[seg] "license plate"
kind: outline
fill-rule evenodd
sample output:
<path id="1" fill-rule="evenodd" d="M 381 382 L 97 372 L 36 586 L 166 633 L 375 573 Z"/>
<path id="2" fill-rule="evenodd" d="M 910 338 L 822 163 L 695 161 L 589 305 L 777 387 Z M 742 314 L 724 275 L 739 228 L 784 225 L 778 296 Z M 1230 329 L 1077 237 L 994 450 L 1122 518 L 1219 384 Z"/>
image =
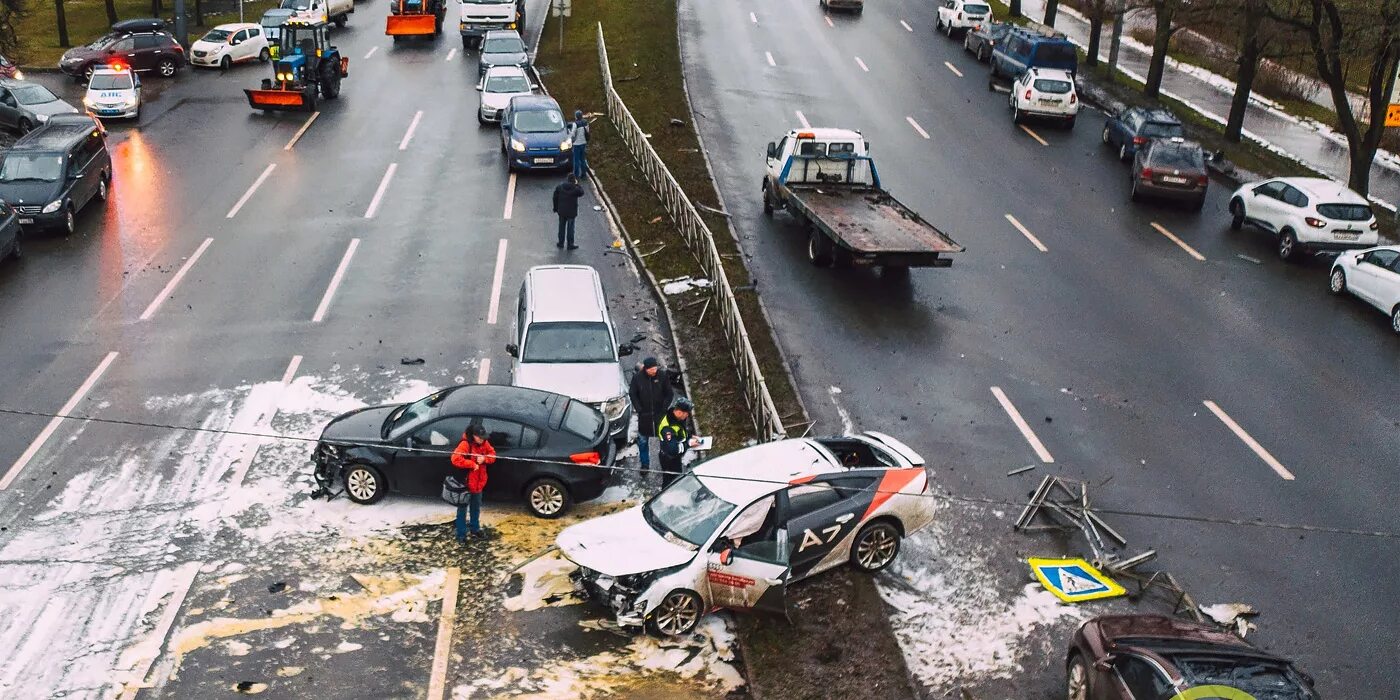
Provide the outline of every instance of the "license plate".
<path id="1" fill-rule="evenodd" d="M 1333 236 L 1339 240 L 1352 241 L 1359 239 L 1360 233 L 1358 232 L 1335 232 Z"/>
<path id="2" fill-rule="evenodd" d="M 35 219 L 29 218 L 19 218 L 18 223 L 23 225 L 26 224 L 33 224 Z"/>
<path id="3" fill-rule="evenodd" d="M 534 158 L 533 162 L 538 165 L 551 164 L 555 161 L 551 158 Z"/>
<path id="4" fill-rule="evenodd" d="M 1188 181 L 1188 179 L 1183 177 L 1169 176 L 1163 176 L 1162 179 L 1165 182 L 1175 184 L 1186 184 Z"/>
<path id="5" fill-rule="evenodd" d="M 1040 104 L 1049 105 L 1058 105 L 1061 101 L 1057 99 L 1040 99 L 1039 102 Z"/>
<path id="6" fill-rule="evenodd" d="M 121 113 L 121 110 L 113 109 L 101 109 L 96 111 L 101 115 L 116 115 Z"/>

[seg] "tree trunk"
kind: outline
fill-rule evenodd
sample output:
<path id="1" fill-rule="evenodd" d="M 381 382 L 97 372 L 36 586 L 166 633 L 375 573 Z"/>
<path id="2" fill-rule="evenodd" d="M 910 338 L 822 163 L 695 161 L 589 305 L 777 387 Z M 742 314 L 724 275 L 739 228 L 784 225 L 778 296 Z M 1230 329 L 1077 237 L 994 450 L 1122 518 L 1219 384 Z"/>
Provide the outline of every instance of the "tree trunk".
<path id="1" fill-rule="evenodd" d="M 1018 18 L 1023 16 L 1021 5 L 1022 5 L 1021 0 L 1010 0 L 1009 13 L 1011 17 Z"/>
<path id="2" fill-rule="evenodd" d="M 115 5 L 115 0 L 104 0 L 106 13 L 109 26 L 116 23 L 119 20 Z"/>
<path id="3" fill-rule="evenodd" d="M 1110 41 L 1109 58 L 1109 69 L 1110 75 L 1117 67 L 1124 23 L 1124 15 L 1121 4 L 1114 16 L 1113 21 Z"/>
<path id="4" fill-rule="evenodd" d="M 1044 20 L 1043 23 L 1048 26 L 1053 27 L 1058 11 L 1059 0 L 1047 0 L 1046 4 Z"/>
<path id="5" fill-rule="evenodd" d="M 1095 13 L 1090 15 L 1090 33 L 1089 42 L 1087 50 L 1087 63 L 1091 66 L 1097 66 L 1099 62 L 1099 53 L 1101 42 L 1101 36 L 1103 25 L 1103 20 L 1101 14 Z"/>
<path id="6" fill-rule="evenodd" d="M 196 26 L 203 27 L 204 15 L 202 11 L 202 0 L 195 0 L 195 21 Z"/>
<path id="7" fill-rule="evenodd" d="M 58 36 L 58 43 L 60 47 L 69 47 L 70 45 L 66 23 L 66 18 L 63 0 L 55 0 L 56 21 Z"/>
<path id="8" fill-rule="evenodd" d="M 1250 2 L 1244 9 L 1242 32 L 1242 41 L 1236 76 L 1236 89 L 1227 121 L 1225 137 L 1228 141 L 1237 142 L 1241 141 L 1244 118 L 1262 51 L 1259 32 L 1263 17 L 1257 2 Z"/>
<path id="9" fill-rule="evenodd" d="M 1174 8 L 1169 1 L 1156 4 L 1156 22 L 1153 46 L 1153 51 L 1144 88 L 1144 95 L 1155 100 L 1159 96 L 1162 81 L 1164 77 L 1165 65 L 1170 40 L 1172 36 L 1172 21 L 1174 13 Z"/>

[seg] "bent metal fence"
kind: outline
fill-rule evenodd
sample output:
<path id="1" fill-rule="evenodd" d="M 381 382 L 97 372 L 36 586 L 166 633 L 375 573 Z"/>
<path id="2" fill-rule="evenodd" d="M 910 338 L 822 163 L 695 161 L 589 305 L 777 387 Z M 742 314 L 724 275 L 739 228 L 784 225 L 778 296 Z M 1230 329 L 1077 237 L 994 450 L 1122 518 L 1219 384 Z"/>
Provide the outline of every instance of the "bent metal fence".
<path id="1" fill-rule="evenodd" d="M 764 441 L 785 437 L 785 431 L 779 414 L 765 381 L 742 318 L 739 307 L 711 233 L 695 207 L 654 149 L 614 87 L 601 22 L 597 29 L 599 61 L 609 117 L 650 184 L 662 201 L 665 208 L 706 275 L 711 279 L 720 321 L 758 437 Z"/>

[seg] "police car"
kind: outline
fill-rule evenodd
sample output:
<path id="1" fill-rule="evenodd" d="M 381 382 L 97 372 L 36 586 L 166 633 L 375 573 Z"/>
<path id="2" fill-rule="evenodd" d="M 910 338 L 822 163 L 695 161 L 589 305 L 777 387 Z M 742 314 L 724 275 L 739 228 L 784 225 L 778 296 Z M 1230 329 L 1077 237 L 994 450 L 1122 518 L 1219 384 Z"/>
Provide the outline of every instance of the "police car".
<path id="1" fill-rule="evenodd" d="M 620 626 L 645 627 L 654 634 L 678 635 L 690 633 L 709 609 L 728 608 L 785 613 L 787 585 L 846 563 L 866 572 L 878 572 L 896 559 L 902 539 L 930 524 L 934 516 L 929 477 L 922 458 L 901 442 L 882 433 L 868 432 L 853 436 L 781 440 L 739 450 L 703 462 L 642 505 L 577 524 L 563 530 L 555 541 L 562 555 L 579 568 L 572 575 L 578 592 L 608 607 Z"/>
<path id="2" fill-rule="evenodd" d="M 115 65 L 107 67 L 95 69 L 92 74 L 84 101 L 84 106 L 94 115 L 105 118 L 139 118 L 141 109 L 141 81 L 134 71 L 123 65 Z"/>

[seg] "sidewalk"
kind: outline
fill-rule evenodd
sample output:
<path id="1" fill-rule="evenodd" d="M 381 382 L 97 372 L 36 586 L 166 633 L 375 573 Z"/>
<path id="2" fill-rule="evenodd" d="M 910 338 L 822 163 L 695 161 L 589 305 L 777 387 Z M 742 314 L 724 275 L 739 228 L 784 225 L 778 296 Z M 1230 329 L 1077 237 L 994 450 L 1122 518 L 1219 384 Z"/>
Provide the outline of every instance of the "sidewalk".
<path id="1" fill-rule="evenodd" d="M 1350 166 L 1345 137 L 1326 126 L 1286 114 L 1267 99 L 1254 94 L 1247 109 L 1244 124 L 1245 136 L 1284 156 L 1289 157 L 1345 183 Z M 1162 95 L 1181 101 L 1208 118 L 1224 124 L 1228 115 L 1235 86 L 1231 79 L 1169 58 L 1162 86 Z M 1400 201 L 1400 160 L 1394 155 L 1381 150 L 1371 168 L 1371 196 L 1378 204 L 1393 210 Z M 1150 57 L 1150 49 L 1127 37 L 1125 32 L 1119 55 L 1119 70 L 1139 81 L 1145 81 Z M 1090 33 L 1088 21 L 1076 11 L 1061 5 L 1054 28 L 1082 47 L 1087 47 Z M 1038 20 L 1044 17 L 1044 0 L 1023 0 L 1023 11 L 1029 18 Z M 1102 62 L 1107 60 L 1111 28 L 1105 24 L 1100 55 Z"/>

